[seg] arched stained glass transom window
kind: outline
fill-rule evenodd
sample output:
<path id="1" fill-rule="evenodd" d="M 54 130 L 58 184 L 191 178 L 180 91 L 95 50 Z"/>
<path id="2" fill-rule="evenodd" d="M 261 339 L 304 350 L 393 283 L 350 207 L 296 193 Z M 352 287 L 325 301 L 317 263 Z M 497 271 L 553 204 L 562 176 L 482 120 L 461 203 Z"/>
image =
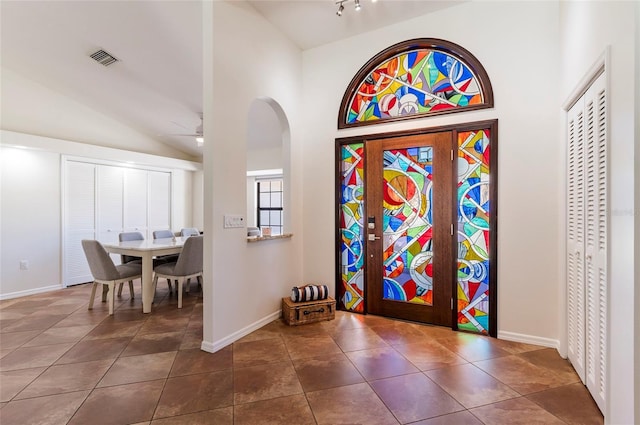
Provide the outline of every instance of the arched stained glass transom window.
<path id="1" fill-rule="evenodd" d="M 390 47 L 379 53 L 365 64 L 351 81 L 342 100 L 338 122 L 338 128 L 374 124 L 391 121 L 423 117 L 430 115 L 467 111 L 493 107 L 493 96 L 490 81 L 480 62 L 470 52 L 455 44 L 444 40 L 424 38 L 405 41 Z"/>

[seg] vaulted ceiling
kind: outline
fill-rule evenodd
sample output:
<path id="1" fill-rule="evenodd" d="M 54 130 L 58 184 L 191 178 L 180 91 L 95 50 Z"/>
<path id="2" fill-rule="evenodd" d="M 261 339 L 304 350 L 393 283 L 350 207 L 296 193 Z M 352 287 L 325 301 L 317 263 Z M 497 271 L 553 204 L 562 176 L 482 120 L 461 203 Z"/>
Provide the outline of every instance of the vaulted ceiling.
<path id="1" fill-rule="evenodd" d="M 202 110 L 202 3 L 198 1 L 4 1 L 0 2 L 1 30 L 1 61 L 3 66 L 65 95 L 150 137 L 195 157 L 203 155 L 193 137 L 178 135 L 194 133 L 199 124 Z M 255 0 L 247 2 L 303 50 L 348 37 L 461 3 L 457 1 L 362 0 L 362 9 L 356 12 L 353 0 L 349 0 L 341 17 L 336 16 L 337 4 L 332 0 L 306 0 L 284 1 Z M 88 56 L 100 48 L 106 50 L 118 59 L 117 63 L 105 68 Z"/>

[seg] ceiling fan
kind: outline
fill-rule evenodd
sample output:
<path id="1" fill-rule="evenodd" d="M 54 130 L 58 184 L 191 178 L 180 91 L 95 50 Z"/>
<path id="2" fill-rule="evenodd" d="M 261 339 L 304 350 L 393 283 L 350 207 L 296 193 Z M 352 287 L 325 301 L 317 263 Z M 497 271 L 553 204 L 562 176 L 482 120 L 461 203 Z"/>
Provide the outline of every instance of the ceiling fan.
<path id="1" fill-rule="evenodd" d="M 193 137 L 195 137 L 197 142 L 198 146 L 202 146 L 203 144 L 203 115 L 201 112 L 199 115 L 200 119 L 200 123 L 195 129 L 193 133 L 183 134 L 169 134 L 169 136 Z M 185 127 L 178 123 L 174 121 L 171 121 L 175 124 L 181 127 L 185 128 Z"/>

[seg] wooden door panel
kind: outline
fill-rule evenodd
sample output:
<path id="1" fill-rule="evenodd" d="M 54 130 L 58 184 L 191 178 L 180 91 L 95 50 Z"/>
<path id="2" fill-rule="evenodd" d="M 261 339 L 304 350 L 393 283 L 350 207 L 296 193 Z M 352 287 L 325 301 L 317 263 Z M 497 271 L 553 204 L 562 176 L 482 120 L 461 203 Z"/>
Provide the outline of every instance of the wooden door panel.
<path id="1" fill-rule="evenodd" d="M 368 297 L 368 311 L 372 313 L 415 321 L 451 326 L 451 294 L 454 276 L 454 243 L 451 231 L 453 223 L 454 190 L 452 182 L 452 132 L 430 134 L 372 140 L 366 142 L 366 220 L 367 226 L 365 238 Z"/>

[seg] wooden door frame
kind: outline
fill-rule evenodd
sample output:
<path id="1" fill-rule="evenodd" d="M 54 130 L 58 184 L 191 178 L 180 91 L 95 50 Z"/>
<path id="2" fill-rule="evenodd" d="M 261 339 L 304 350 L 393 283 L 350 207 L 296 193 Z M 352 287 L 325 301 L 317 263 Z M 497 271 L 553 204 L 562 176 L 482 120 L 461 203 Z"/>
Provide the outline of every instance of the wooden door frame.
<path id="1" fill-rule="evenodd" d="M 340 167 L 341 149 L 343 145 L 358 143 L 366 144 L 368 140 L 420 135 L 451 131 L 456 151 L 458 146 L 457 137 L 459 132 L 474 131 L 489 129 L 491 133 L 490 146 L 490 194 L 491 206 L 489 214 L 490 229 L 489 254 L 490 267 L 489 274 L 489 335 L 497 338 L 497 294 L 498 248 L 497 242 L 498 235 L 498 119 L 487 120 L 433 127 L 428 127 L 381 133 L 376 133 L 336 138 L 334 163 L 335 171 L 334 202 L 334 221 L 335 243 L 334 247 L 335 263 L 335 290 L 336 298 L 339 298 L 342 281 L 340 266 L 341 252 L 340 210 L 341 200 L 341 171 Z M 452 322 L 452 329 L 458 330 L 457 308 L 453 308 L 451 312 Z M 457 306 L 457 279 L 454 279 L 452 291 L 453 305 Z M 457 187 L 457 161 L 453 163 L 452 187 Z M 453 209 L 454 234 L 457 234 L 457 219 L 458 205 Z M 368 313 L 366 303 L 368 292 L 365 277 L 364 294 L 365 299 L 364 314 Z M 338 299 L 337 308 L 344 310 L 342 302 Z M 367 244 L 363 248 L 365 257 L 367 254 Z"/>

